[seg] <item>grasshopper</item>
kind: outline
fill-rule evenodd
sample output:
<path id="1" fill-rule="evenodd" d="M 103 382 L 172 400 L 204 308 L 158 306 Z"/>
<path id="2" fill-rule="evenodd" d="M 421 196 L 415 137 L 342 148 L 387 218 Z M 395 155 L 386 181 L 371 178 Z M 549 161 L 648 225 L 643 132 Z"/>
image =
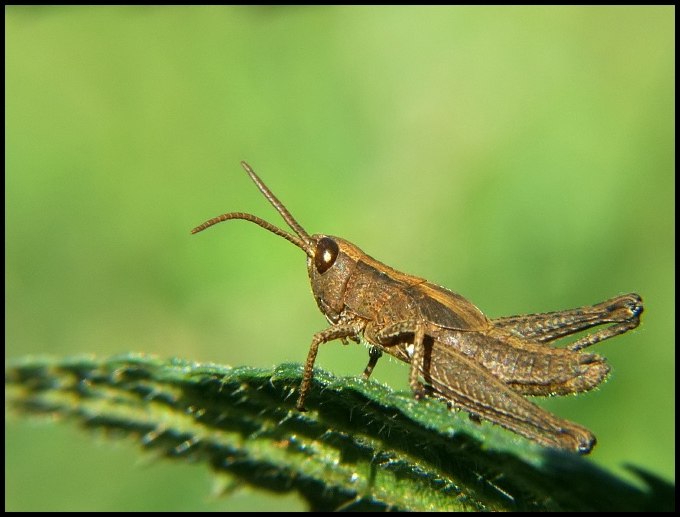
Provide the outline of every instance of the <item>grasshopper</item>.
<path id="1" fill-rule="evenodd" d="M 287 240 L 305 252 L 312 291 L 317 304 L 331 326 L 314 334 L 305 364 L 296 407 L 301 412 L 313 378 L 313 369 L 319 346 L 333 340 L 364 342 L 369 345 L 369 361 L 362 375 L 368 379 L 383 351 L 410 365 L 409 384 L 417 400 L 426 395 L 442 399 L 451 407 L 466 410 L 474 421 L 485 419 L 546 446 L 587 454 L 596 442 L 595 436 L 586 428 L 556 416 L 527 400 L 525 396 L 565 395 L 590 390 L 604 381 L 610 369 L 604 357 L 582 351 L 588 346 L 637 328 L 643 310 L 642 299 L 634 293 L 618 296 L 597 304 L 569 310 L 490 319 L 464 297 L 424 279 L 397 271 L 373 258 L 345 239 L 323 234 L 308 234 L 246 162 L 242 166 L 267 200 L 279 213 L 295 234 L 289 233 L 250 213 L 232 212 L 210 219 L 191 231 L 197 233 L 220 222 L 238 218 L 249 221 Z M 552 341 L 610 322 L 610 326 L 588 334 L 563 348 L 551 347 Z"/>

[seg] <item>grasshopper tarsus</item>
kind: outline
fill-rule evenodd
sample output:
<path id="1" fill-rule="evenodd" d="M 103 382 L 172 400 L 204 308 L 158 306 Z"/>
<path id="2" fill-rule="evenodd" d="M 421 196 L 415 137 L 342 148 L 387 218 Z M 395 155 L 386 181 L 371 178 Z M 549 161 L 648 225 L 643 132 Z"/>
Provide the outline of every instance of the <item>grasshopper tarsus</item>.
<path id="1" fill-rule="evenodd" d="M 569 345 L 568 349 L 574 351 L 578 351 L 610 338 L 617 336 L 636 328 L 640 322 L 640 316 L 643 311 L 643 306 L 641 297 L 635 293 L 628 294 L 619 296 L 593 306 L 596 313 L 599 309 L 599 317 L 601 322 L 605 323 L 610 322 L 615 324 L 611 326 L 584 337 Z"/>
<path id="2" fill-rule="evenodd" d="M 369 361 L 362 375 L 364 379 L 368 380 L 370 377 L 379 359 L 382 357 L 383 353 L 378 346 L 371 345 L 369 348 Z"/>
<path id="3" fill-rule="evenodd" d="M 368 363 L 362 375 L 369 378 L 383 351 L 410 365 L 409 384 L 416 400 L 426 395 L 444 400 L 449 407 L 466 410 L 473 421 L 488 420 L 544 445 L 586 454 L 596 443 L 594 435 L 583 427 L 555 416 L 526 399 L 526 395 L 564 395 L 589 390 L 603 382 L 610 369 L 604 358 L 583 349 L 636 328 L 643 310 L 642 299 L 634 293 L 619 296 L 594 305 L 563 311 L 489 319 L 474 305 L 460 295 L 420 278 L 399 272 L 367 255 L 355 245 L 341 238 L 322 234 L 309 235 L 245 161 L 242 166 L 261 192 L 294 232 L 290 233 L 252 214 L 239 212 L 228 213 L 209 220 L 191 231 L 197 233 L 215 224 L 232 219 L 247 220 L 287 240 L 304 251 L 307 257 L 307 268 L 315 301 L 332 326 L 314 335 L 305 363 L 296 406 L 301 412 L 313 378 L 313 368 L 320 345 L 336 339 L 359 342 L 363 338 L 370 346 Z M 555 340 L 607 323 L 611 326 L 591 333 L 562 348 L 553 346 Z"/>

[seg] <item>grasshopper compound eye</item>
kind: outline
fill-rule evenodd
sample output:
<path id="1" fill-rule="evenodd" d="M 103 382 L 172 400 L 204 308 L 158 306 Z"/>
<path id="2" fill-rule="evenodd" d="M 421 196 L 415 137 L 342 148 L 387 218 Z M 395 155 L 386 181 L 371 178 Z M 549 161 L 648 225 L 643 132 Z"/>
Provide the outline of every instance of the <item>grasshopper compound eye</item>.
<path id="1" fill-rule="evenodd" d="M 333 240 L 327 237 L 323 237 L 318 242 L 314 254 L 314 258 L 315 266 L 319 274 L 323 274 L 327 270 L 335 263 L 339 252 L 338 244 Z"/>

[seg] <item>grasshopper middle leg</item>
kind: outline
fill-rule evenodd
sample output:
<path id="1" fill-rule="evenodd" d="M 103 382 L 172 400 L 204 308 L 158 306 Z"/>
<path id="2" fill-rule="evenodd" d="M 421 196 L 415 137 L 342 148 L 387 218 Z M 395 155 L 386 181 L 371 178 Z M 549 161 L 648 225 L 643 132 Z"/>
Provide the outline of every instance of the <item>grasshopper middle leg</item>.
<path id="1" fill-rule="evenodd" d="M 425 395 L 426 391 L 418 379 L 419 373 L 423 368 L 423 364 L 425 356 L 425 336 L 426 324 L 422 321 L 415 320 L 411 321 L 401 321 L 387 326 L 373 332 L 371 337 L 376 342 L 383 346 L 390 346 L 394 339 L 405 334 L 413 334 L 413 342 L 405 347 L 407 356 L 404 360 L 410 363 L 409 380 L 410 387 L 416 399 L 420 399 Z M 370 328 L 366 331 L 371 334 Z"/>
<path id="2" fill-rule="evenodd" d="M 383 353 L 379 347 L 372 345 L 369 349 L 369 361 L 363 372 L 363 378 L 368 379 L 372 373 L 378 361 L 382 356 Z"/>

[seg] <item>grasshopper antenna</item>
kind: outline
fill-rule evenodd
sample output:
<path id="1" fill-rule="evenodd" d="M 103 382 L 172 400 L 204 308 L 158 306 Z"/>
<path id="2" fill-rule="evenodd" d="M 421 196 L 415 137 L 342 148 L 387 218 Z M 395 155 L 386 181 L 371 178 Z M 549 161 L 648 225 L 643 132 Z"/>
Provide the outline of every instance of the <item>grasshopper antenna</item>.
<path id="1" fill-rule="evenodd" d="M 311 240 L 308 234 L 294 218 L 285 207 L 256 174 L 250 166 L 243 160 L 241 164 L 258 188 L 272 205 L 280 214 L 286 222 L 305 243 L 310 244 Z"/>
<path id="2" fill-rule="evenodd" d="M 248 213 L 238 212 L 226 213 L 211 219 L 194 228 L 191 232 L 193 234 L 203 231 L 209 227 L 221 222 L 232 219 L 242 219 L 252 222 L 269 231 L 284 238 L 303 250 L 308 256 L 313 257 L 313 253 L 314 247 L 313 242 L 309 235 L 294 218 L 281 202 L 269 189 L 246 162 L 242 160 L 241 164 L 252 180 L 274 208 L 278 211 L 288 225 L 298 235 L 293 235 L 254 215 Z"/>

